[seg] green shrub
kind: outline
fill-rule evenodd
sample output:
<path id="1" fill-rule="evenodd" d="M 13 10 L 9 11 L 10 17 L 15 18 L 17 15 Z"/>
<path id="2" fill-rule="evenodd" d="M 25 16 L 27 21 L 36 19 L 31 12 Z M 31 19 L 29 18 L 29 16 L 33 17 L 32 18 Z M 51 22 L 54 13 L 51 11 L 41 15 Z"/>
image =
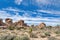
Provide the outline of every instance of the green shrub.
<path id="1" fill-rule="evenodd" d="M 12 26 L 9 26 L 8 29 L 10 30 L 14 30 L 16 28 Z"/>
<path id="2" fill-rule="evenodd" d="M 47 26 L 47 28 L 51 29 L 53 27 L 51 26 Z"/>
<path id="3" fill-rule="evenodd" d="M 60 31 L 57 31 L 54 33 L 59 34 L 60 34 Z"/>
<path id="4" fill-rule="evenodd" d="M 29 29 L 29 33 L 32 33 L 32 30 L 34 29 L 30 28 Z"/>
<path id="5" fill-rule="evenodd" d="M 27 28 L 21 27 L 16 27 L 17 30 L 21 30 L 21 29 L 25 30 Z"/>
<path id="6" fill-rule="evenodd" d="M 45 35 L 47 36 L 51 36 L 50 33 L 51 32 L 46 32 Z"/>

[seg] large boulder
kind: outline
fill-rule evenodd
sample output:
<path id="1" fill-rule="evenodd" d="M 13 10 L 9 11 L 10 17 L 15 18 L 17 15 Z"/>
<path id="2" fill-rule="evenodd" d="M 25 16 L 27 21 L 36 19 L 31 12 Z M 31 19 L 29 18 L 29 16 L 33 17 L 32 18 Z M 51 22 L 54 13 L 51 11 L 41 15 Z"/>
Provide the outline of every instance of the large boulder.
<path id="1" fill-rule="evenodd" d="M 47 26 L 46 25 L 45 23 L 40 23 L 39 28 L 43 28 Z"/>
<path id="2" fill-rule="evenodd" d="M 13 23 L 12 20 L 13 19 L 7 18 L 6 17 L 5 22 L 7 26 L 12 26 Z"/>
<path id="3" fill-rule="evenodd" d="M 17 26 L 18 26 L 22 27 L 24 24 L 24 20 L 20 20 L 17 22 Z"/>
<path id="4" fill-rule="evenodd" d="M 27 28 L 28 26 L 25 22 L 24 24 L 24 20 L 19 20 L 19 21 L 14 23 L 16 27 L 21 28 Z"/>
<path id="5" fill-rule="evenodd" d="M 3 19 L 0 19 L 0 26 L 5 26 L 5 22 L 4 24 Z"/>
<path id="6" fill-rule="evenodd" d="M 0 26 L 4 25 L 3 24 L 3 20 L 1 18 L 0 20 Z"/>

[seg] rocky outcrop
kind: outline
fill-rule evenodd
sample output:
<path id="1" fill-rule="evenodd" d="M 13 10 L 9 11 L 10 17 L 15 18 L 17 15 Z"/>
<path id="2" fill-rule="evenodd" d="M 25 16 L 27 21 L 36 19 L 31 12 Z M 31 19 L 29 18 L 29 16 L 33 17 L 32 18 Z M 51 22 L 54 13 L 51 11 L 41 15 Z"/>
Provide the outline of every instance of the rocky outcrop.
<path id="1" fill-rule="evenodd" d="M 8 18 L 7 19 L 6 17 L 5 22 L 4 24 L 2 19 L 0 19 L 0 26 L 8 26 L 6 27 L 11 26 L 22 27 L 28 27 L 28 26 L 25 22 L 24 24 L 24 20 L 20 20 L 17 22 L 13 23 L 12 19 Z M 41 24 L 37 26 L 40 28 L 42 28 L 46 27 L 46 24 L 44 23 L 39 23 Z M 32 26 L 34 26 L 33 24 Z"/>
<path id="2" fill-rule="evenodd" d="M 24 24 L 24 20 L 19 20 L 17 25 L 22 27 Z"/>
<path id="3" fill-rule="evenodd" d="M 14 22 L 14 24 L 12 20 L 13 19 L 7 18 L 5 20 L 5 24 L 1 18 L 0 21 L 0 26 L 4 27 L 2 26 L 10 27 L 8 26 L 20 27 L 27 27 L 27 24 L 23 22 L 25 21 L 23 20 L 19 20 L 18 22 Z"/>
<path id="4" fill-rule="evenodd" d="M 3 24 L 3 22 L 1 18 L 0 20 L 0 26 L 4 25 Z"/>
<path id="5" fill-rule="evenodd" d="M 5 22 L 4 24 L 3 19 L 0 19 L 0 26 L 5 26 Z"/>
<path id="6" fill-rule="evenodd" d="M 43 28 L 47 26 L 46 25 L 45 23 L 40 23 L 39 28 Z"/>
<path id="7" fill-rule="evenodd" d="M 27 24 L 23 22 L 25 21 L 23 20 L 19 20 L 19 21 L 15 23 L 17 27 L 22 27 L 27 26 Z"/>
<path id="8" fill-rule="evenodd" d="M 5 24 L 8 26 L 12 26 L 13 22 L 12 23 L 12 19 L 8 18 L 5 19 Z"/>

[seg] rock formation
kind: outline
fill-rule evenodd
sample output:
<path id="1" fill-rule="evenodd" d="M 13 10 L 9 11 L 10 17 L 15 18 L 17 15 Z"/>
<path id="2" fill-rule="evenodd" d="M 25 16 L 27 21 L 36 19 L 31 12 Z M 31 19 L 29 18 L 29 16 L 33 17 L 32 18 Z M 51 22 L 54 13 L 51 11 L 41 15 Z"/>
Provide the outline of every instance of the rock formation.
<path id="1" fill-rule="evenodd" d="M 0 28 L 6 28 L 6 25 L 3 21 L 3 19 L 0 19 Z"/>
<path id="2" fill-rule="evenodd" d="M 0 19 L 0 26 L 5 26 L 5 22 L 4 24 L 3 19 Z"/>
<path id="3" fill-rule="evenodd" d="M 23 22 L 25 21 L 23 20 L 18 20 L 20 21 L 16 22 L 16 24 L 18 27 L 22 27 L 27 26 L 27 24 Z"/>
<path id="4" fill-rule="evenodd" d="M 0 26 L 4 25 L 2 24 L 3 22 L 1 18 L 0 21 Z"/>
<path id="5" fill-rule="evenodd" d="M 19 20 L 18 22 L 14 22 L 14 24 L 12 20 L 13 19 L 7 18 L 5 20 L 5 24 L 1 18 L 0 21 L 0 26 L 4 27 L 2 26 L 7 27 L 13 26 L 14 27 L 20 27 L 18 28 L 23 27 L 28 27 L 28 26 L 25 22 L 24 24 L 24 20 Z"/>
<path id="6" fill-rule="evenodd" d="M 12 23 L 12 19 L 8 18 L 5 19 L 5 24 L 8 26 L 12 26 L 13 22 Z"/>
<path id="7" fill-rule="evenodd" d="M 39 28 L 43 28 L 47 26 L 46 25 L 45 23 L 41 23 L 39 26 Z"/>

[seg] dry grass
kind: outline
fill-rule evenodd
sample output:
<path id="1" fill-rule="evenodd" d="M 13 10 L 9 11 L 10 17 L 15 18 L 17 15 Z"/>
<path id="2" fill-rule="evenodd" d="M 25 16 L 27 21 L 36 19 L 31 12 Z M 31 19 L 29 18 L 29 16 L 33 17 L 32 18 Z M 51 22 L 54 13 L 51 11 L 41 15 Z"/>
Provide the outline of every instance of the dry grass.
<path id="1" fill-rule="evenodd" d="M 59 40 L 60 37 L 60 31 L 59 31 L 59 28 L 56 28 L 54 27 L 54 28 L 44 28 L 44 29 L 40 29 L 35 27 L 34 28 L 22 29 L 21 30 L 17 30 L 18 29 L 10 30 L 10 29 L 0 29 L 0 37 L 1 39 L 0 40 L 4 40 L 6 36 L 6 40 L 9 40 L 12 39 L 13 40 L 14 37 L 16 37 L 17 39 L 14 39 L 14 40 L 18 40 L 18 39 L 20 40 L 19 37 L 21 38 L 21 37 L 23 37 L 21 40 L 25 39 L 25 40 L 55 40 L 56 37 L 57 40 Z M 18 37 L 16 37 L 17 35 Z M 26 36 L 26 35 L 28 35 Z M 2 38 L 4 38 L 2 39 Z M 9 38 L 11 38 L 9 39 Z M 24 35 L 24 36 L 23 35 Z M 26 38 L 26 39 L 25 38 Z M 50 39 L 51 38 L 51 39 Z"/>

